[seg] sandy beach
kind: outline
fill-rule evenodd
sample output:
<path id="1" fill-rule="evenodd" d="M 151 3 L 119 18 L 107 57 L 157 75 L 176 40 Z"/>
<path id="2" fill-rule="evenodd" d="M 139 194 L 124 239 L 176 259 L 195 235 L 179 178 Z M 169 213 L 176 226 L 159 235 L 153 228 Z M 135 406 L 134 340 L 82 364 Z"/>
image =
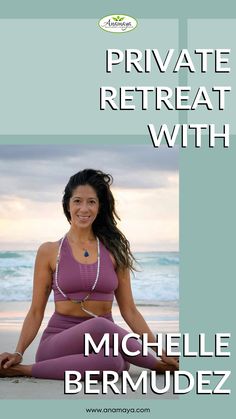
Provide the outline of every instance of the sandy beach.
<path id="1" fill-rule="evenodd" d="M 69 398 L 80 399 L 93 399 L 101 396 L 92 394 L 84 394 L 84 388 L 78 394 L 64 394 L 64 381 L 50 380 L 42 380 L 34 378 L 20 377 L 14 378 L 0 378 L 0 399 L 65 399 Z M 14 351 L 19 335 L 24 318 L 30 305 L 30 302 L 0 302 L 0 352 L 9 352 Z M 151 304 L 147 305 L 141 302 L 137 306 L 152 330 L 154 334 L 159 333 L 164 333 L 178 332 L 179 328 L 179 310 L 177 302 L 161 302 L 157 304 Z M 114 399 L 120 398 L 133 399 L 141 399 L 166 398 L 171 399 L 177 398 L 173 394 L 171 390 L 162 395 L 157 395 L 149 388 L 147 394 L 142 394 L 140 389 L 134 392 L 130 389 L 127 394 L 115 394 L 110 389 L 107 394 L 103 394 L 101 398 Z M 37 337 L 24 354 L 24 364 L 33 364 L 35 354 L 40 338 L 41 334 L 54 310 L 54 305 L 50 302 L 47 306 L 44 319 Z M 114 321 L 122 327 L 131 331 L 120 315 L 117 305 L 113 305 L 113 312 Z M 129 371 L 134 383 L 143 369 L 132 365 Z M 164 387 L 164 377 L 158 374 L 158 388 Z M 120 388 L 120 381 L 117 387 Z M 99 388 L 100 384 L 95 387 Z"/>

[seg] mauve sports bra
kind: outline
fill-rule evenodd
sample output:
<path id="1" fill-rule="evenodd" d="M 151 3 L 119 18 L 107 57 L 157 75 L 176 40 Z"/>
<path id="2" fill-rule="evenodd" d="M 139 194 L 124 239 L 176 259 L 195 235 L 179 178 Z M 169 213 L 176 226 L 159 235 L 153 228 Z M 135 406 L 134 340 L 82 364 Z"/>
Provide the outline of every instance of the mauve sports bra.
<path id="1" fill-rule="evenodd" d="M 67 237 L 66 236 L 61 246 L 60 259 L 57 280 L 60 288 L 70 299 L 81 300 L 90 292 L 94 284 L 97 272 L 97 262 L 90 264 L 84 264 L 77 261 L 72 254 L 72 250 L 69 244 Z M 118 287 L 118 279 L 111 258 L 107 249 L 100 241 L 100 267 L 98 280 L 95 288 L 89 296 L 89 300 L 113 301 L 115 289 Z M 55 271 L 53 274 L 53 279 L 52 288 L 54 292 L 54 301 L 64 301 L 68 299 L 63 296 L 56 286 L 55 277 Z"/>

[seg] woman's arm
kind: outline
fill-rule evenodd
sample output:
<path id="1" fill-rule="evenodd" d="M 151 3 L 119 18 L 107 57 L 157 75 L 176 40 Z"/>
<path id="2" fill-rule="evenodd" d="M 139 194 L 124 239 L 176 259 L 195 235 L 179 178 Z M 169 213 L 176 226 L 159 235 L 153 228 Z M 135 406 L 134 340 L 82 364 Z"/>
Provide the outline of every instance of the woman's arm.
<path id="1" fill-rule="evenodd" d="M 34 276 L 33 293 L 31 306 L 25 319 L 23 324 L 18 343 L 17 342 L 16 350 L 22 354 L 34 339 L 39 329 L 42 322 L 47 301 L 51 290 L 52 274 L 50 260 L 52 253 L 52 243 L 44 243 L 39 247 L 35 261 Z M 4 364 L 4 369 L 21 362 L 21 355 L 4 353 L 0 355 L 0 366 Z"/>
<path id="2" fill-rule="evenodd" d="M 130 278 L 130 274 L 128 269 L 125 270 L 121 270 L 117 271 L 117 275 L 119 280 L 119 285 L 115 293 L 116 299 L 122 316 L 133 332 L 141 335 L 144 333 L 148 333 L 148 343 L 155 343 L 156 341 L 155 337 L 142 315 L 138 310 L 135 304 L 132 293 Z"/>
<path id="3" fill-rule="evenodd" d="M 127 269 L 122 271 L 117 271 L 118 278 L 119 280 L 119 284 L 115 294 L 120 310 L 122 316 L 133 332 L 139 334 L 137 335 L 142 335 L 143 333 L 147 333 L 149 343 L 156 343 L 156 339 L 154 335 L 148 326 L 142 315 L 138 310 L 136 306 L 133 298 L 130 280 L 130 274 Z M 162 353 L 161 357 L 162 361 L 173 366 L 178 370 L 178 362 L 176 358 L 167 356 L 165 351 L 162 348 Z M 152 349 L 157 352 L 155 345 Z"/>

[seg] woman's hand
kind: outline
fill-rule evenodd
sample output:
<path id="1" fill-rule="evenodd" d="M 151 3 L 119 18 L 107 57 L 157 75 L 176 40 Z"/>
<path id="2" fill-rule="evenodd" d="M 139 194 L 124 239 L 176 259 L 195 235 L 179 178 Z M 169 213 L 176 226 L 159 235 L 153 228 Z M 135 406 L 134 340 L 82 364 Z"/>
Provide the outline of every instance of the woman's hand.
<path id="1" fill-rule="evenodd" d="M 171 365 L 174 367 L 178 370 L 179 370 L 179 357 L 167 356 L 165 351 L 163 349 L 162 353 L 161 358 L 164 363 Z"/>
<path id="2" fill-rule="evenodd" d="M 0 354 L 0 368 L 2 368 L 6 369 L 14 365 L 16 365 L 20 363 L 21 362 L 22 358 L 19 354 L 13 353 L 13 354 L 5 352 L 5 353 Z"/>
<path id="3" fill-rule="evenodd" d="M 24 321 L 19 340 L 15 348 L 18 349 L 23 353 L 36 336 L 42 322 L 47 301 L 50 293 L 52 281 L 52 271 L 49 258 L 52 258 L 52 253 L 56 255 L 58 243 L 46 243 L 40 246 L 37 254 L 34 271 L 34 283 L 32 303 Z M 0 370 L 7 369 L 21 363 L 22 359 L 21 354 L 4 352 L 0 354 Z"/>

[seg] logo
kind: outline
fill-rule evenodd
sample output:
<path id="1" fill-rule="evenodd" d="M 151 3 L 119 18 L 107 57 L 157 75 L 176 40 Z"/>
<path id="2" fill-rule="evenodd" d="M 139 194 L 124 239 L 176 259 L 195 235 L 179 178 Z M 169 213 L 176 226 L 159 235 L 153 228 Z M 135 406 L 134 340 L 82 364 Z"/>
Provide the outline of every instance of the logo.
<path id="1" fill-rule="evenodd" d="M 131 31 L 136 28 L 137 24 L 137 20 L 129 16 L 125 15 L 110 15 L 102 18 L 99 22 L 99 27 L 104 30 L 108 32 L 118 33 L 122 33 Z"/>

